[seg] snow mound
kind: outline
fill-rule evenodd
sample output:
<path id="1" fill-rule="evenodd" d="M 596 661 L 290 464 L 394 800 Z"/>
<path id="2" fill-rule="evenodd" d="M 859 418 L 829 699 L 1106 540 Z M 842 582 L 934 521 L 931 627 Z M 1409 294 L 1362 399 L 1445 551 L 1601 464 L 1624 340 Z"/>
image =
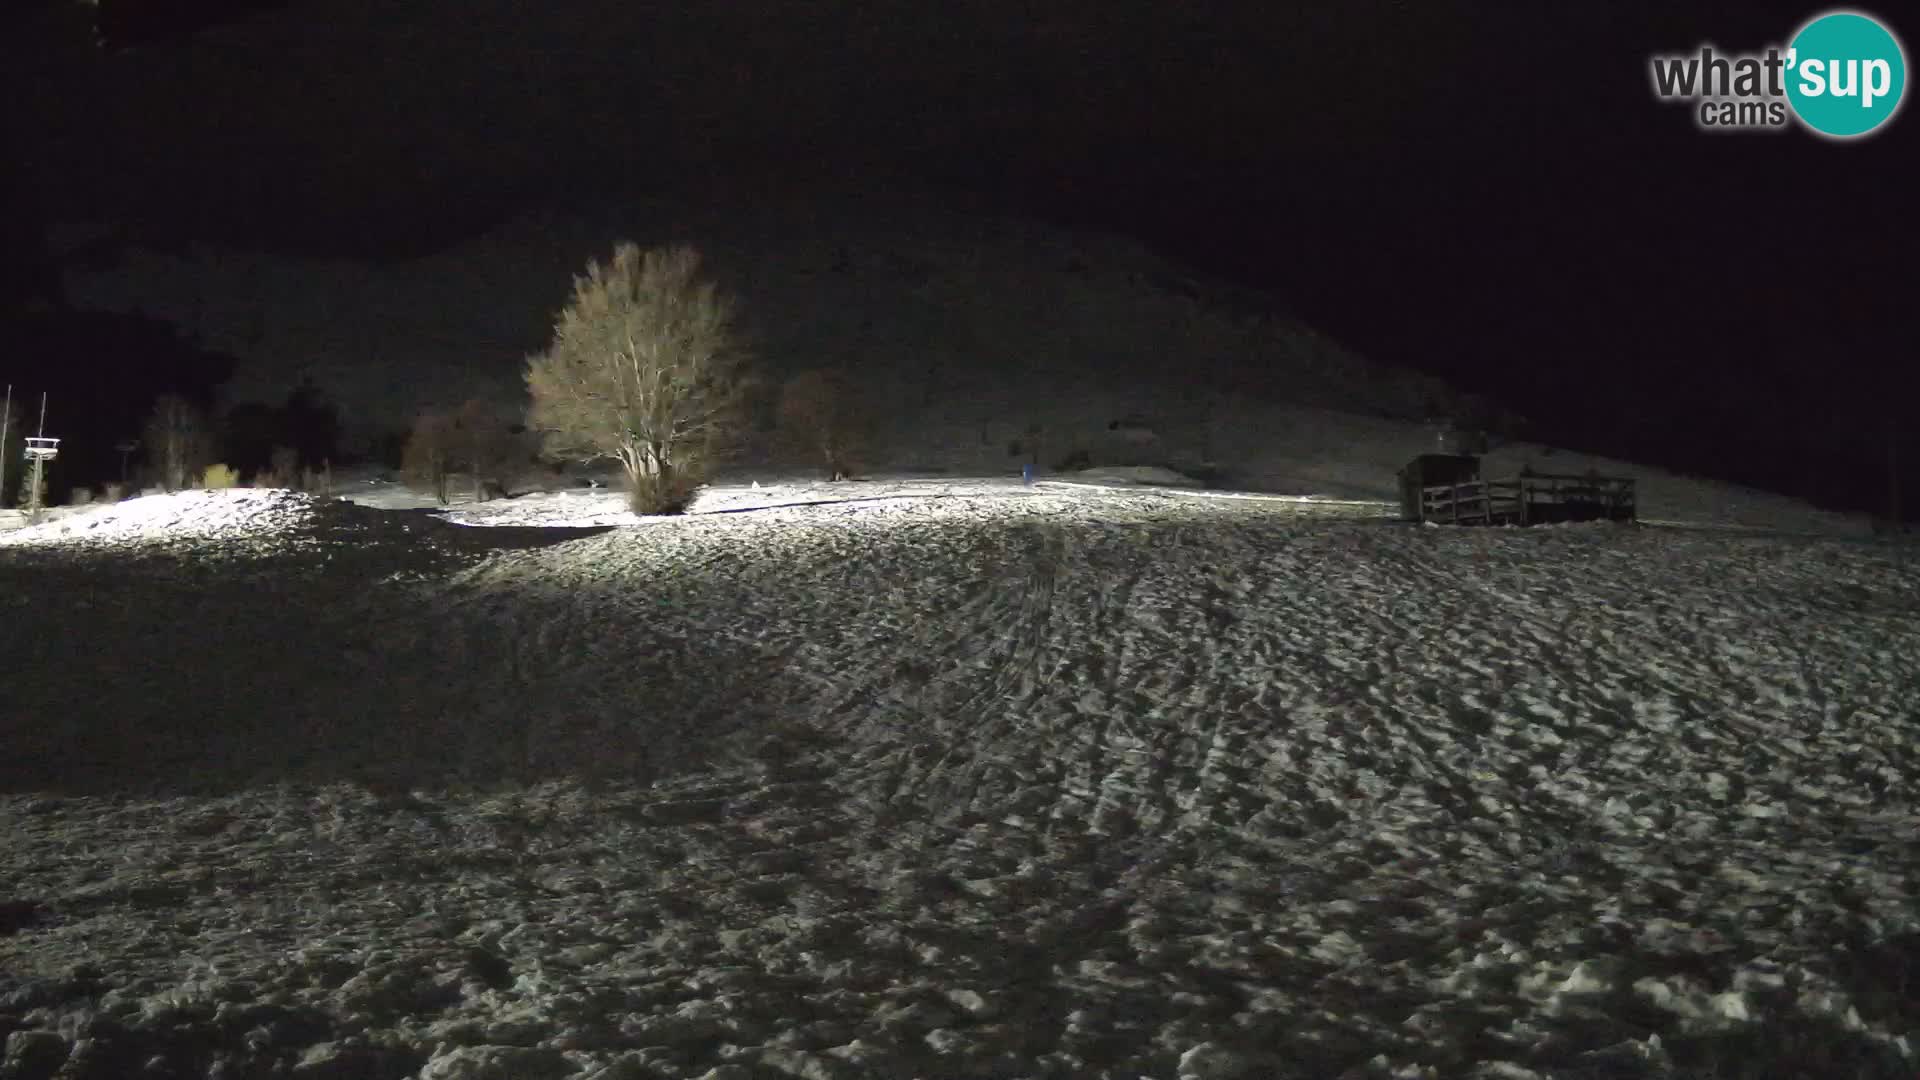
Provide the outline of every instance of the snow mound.
<path id="1" fill-rule="evenodd" d="M 422 514 L 375 510 L 332 499 L 279 489 L 233 489 L 192 491 L 141 497 L 0 535 L 0 547 L 36 549 L 46 553 L 104 553 L 178 558 L 201 564 L 225 560 L 255 560 L 294 557 L 317 566 L 350 554 L 358 561 L 420 569 L 454 549 L 454 530 Z M 489 545 L 469 542 L 466 546 L 480 551 Z"/>
<path id="2" fill-rule="evenodd" d="M 686 512 L 686 517 L 763 512 L 908 501 L 930 506 L 935 501 L 955 498 L 1022 497 L 1037 493 L 1018 479 L 930 480 L 894 478 L 830 482 L 817 480 L 717 484 L 702 489 Z M 509 499 L 463 504 L 438 512 L 439 517 L 459 525 L 565 528 L 660 525 L 679 516 L 640 516 L 628 509 L 625 496 L 621 491 L 571 489 L 528 493 Z"/>
<path id="3" fill-rule="evenodd" d="M 319 501 L 311 496 L 284 490 L 262 489 L 190 491 L 141 497 L 103 506 L 86 513 L 38 525 L 0 537 L 0 544 L 68 543 L 77 539 L 102 544 L 135 544 L 184 539 L 203 541 L 238 540 L 301 528 L 313 522 Z"/>
<path id="4" fill-rule="evenodd" d="M 1073 480 L 1083 480 L 1106 485 L 1126 485 L 1188 487 L 1203 487 L 1197 480 L 1171 469 L 1161 466 L 1144 465 L 1140 466 L 1101 466 L 1066 474 L 1060 479 Z"/>

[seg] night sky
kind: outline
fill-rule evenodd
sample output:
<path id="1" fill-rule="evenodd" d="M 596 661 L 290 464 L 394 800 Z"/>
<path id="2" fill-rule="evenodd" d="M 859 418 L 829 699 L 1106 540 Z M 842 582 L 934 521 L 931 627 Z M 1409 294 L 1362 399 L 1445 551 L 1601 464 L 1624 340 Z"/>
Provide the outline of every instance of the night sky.
<path id="1" fill-rule="evenodd" d="M 1841 145 L 1802 132 L 1707 135 L 1649 90 L 1647 57 L 1713 43 L 1735 51 L 1780 42 L 1819 8 L 1760 3 L 1510 4 L 1384 0 L 1313 4 L 1112 0 L 658 4 L 621 0 L 408 0 L 247 4 L 133 0 L 94 10 L 60 0 L 21 10 L 7 36 L 6 287 L 16 299 L 47 279 L 39 228 L 48 220 L 110 221 L 146 241 L 192 240 L 380 260 L 431 251 L 541 202 L 635 190 L 946 188 L 1048 220 L 1122 232 L 1217 276 L 1272 289 L 1279 305 L 1358 350 L 1492 394 L 1533 422 L 1532 436 L 1874 509 L 1885 508 L 1890 441 L 1917 463 L 1911 253 L 1915 118 L 1910 109 L 1875 137 Z M 1897 32 L 1907 9 L 1885 9 Z"/>

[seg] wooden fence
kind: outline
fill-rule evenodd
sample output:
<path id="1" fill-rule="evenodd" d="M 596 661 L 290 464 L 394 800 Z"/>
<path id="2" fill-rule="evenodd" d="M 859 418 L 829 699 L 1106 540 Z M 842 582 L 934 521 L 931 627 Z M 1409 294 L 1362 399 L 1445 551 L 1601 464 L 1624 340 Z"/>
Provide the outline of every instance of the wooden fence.
<path id="1" fill-rule="evenodd" d="M 1635 482 L 1629 478 L 1596 475 L 1561 475 L 1524 472 L 1512 479 L 1476 480 L 1422 487 L 1420 510 L 1421 520 L 1445 524 L 1478 525 L 1526 525 L 1586 521 L 1635 521 L 1637 514 Z"/>

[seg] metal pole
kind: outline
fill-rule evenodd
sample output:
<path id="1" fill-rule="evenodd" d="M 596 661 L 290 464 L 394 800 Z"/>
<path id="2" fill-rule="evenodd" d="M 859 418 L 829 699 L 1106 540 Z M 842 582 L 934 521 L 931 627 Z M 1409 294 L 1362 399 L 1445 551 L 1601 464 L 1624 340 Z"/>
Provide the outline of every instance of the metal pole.
<path id="1" fill-rule="evenodd" d="M 5 489 L 7 424 L 10 419 L 11 403 L 11 384 L 7 385 L 5 406 L 0 408 L 0 501 L 4 498 Z"/>
<path id="2" fill-rule="evenodd" d="M 45 457 L 41 454 L 35 453 L 31 481 L 30 503 L 29 516 L 37 521 L 41 507 Z M 47 404 L 47 393 L 43 391 L 43 403 L 40 417 L 38 438 L 44 438 L 44 427 Z"/>

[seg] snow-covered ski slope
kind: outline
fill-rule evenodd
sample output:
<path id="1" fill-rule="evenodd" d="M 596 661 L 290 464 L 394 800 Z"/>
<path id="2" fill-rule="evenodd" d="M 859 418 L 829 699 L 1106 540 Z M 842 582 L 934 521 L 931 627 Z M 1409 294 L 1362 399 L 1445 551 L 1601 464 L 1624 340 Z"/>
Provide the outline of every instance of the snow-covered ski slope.
<path id="1" fill-rule="evenodd" d="M 1481 530 L 1405 526 L 1363 501 L 1208 498 L 1139 488 L 919 481 L 713 490 L 688 518 L 635 521 L 610 496 L 559 494 L 458 508 L 444 516 L 248 490 L 149 497 L 0 538 L 5 713 L 0 761 L 0 1033 L 16 1075 L 389 1077 L 1426 1077 L 1913 1076 L 1920 955 L 1920 573 L 1910 548 L 1806 529 L 1583 526 Z"/>

